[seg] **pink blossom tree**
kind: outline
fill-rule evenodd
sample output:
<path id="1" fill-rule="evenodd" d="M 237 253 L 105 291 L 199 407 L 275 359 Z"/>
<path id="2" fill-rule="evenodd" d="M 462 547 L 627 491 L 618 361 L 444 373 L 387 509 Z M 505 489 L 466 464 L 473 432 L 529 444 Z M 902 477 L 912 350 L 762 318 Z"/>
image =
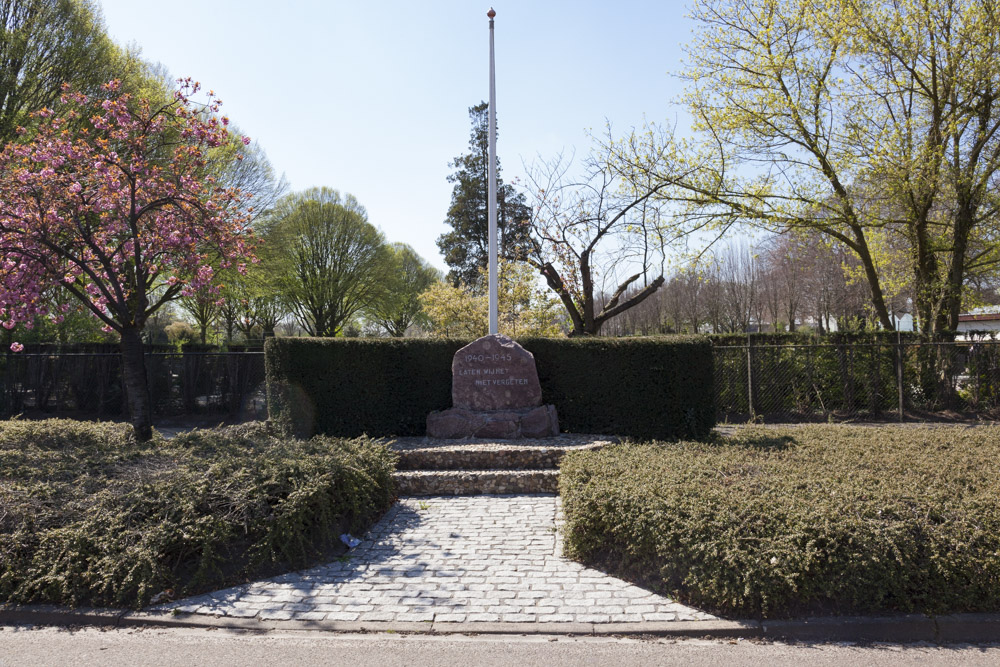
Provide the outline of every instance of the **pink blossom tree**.
<path id="1" fill-rule="evenodd" d="M 219 100 L 209 91 L 207 102 L 198 105 L 191 99 L 200 86 L 184 79 L 172 100 L 162 105 L 120 93 L 118 81 L 105 84 L 101 97 L 93 98 L 64 89 L 59 114 L 45 108 L 36 112 L 40 125 L 30 138 L 7 145 L 0 153 L 0 324 L 9 329 L 43 314 L 59 321 L 65 312 L 49 312 L 41 295 L 46 288 L 59 283 L 110 330 L 120 334 L 124 377 L 129 409 L 137 437 L 144 440 L 152 437 L 151 410 L 141 335 L 147 319 L 167 302 L 200 291 L 217 289 L 213 266 L 239 268 L 252 257 L 252 241 L 247 228 L 251 209 L 246 204 L 247 195 L 217 183 L 208 167 L 213 155 L 228 153 L 211 150 L 229 141 L 228 119 L 218 116 Z"/>

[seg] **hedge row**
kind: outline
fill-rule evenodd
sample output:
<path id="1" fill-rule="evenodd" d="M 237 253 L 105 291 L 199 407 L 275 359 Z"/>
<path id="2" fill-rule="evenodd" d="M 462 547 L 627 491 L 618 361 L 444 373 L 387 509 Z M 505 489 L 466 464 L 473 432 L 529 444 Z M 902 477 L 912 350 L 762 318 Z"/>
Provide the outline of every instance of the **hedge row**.
<path id="1" fill-rule="evenodd" d="M 560 486 L 566 519 L 566 547 L 572 556 L 651 586 L 695 606 L 726 615 L 775 617 L 819 613 L 918 612 L 931 613 L 1000 612 L 1000 482 L 995 469 L 1000 456 L 1000 427 L 922 429 L 813 426 L 778 431 L 749 428 L 716 443 L 630 444 L 568 455 L 562 463 Z"/>
<path id="2" fill-rule="evenodd" d="M 23 352 L 14 354 L 45 354 L 50 355 L 73 354 L 118 354 L 122 351 L 119 343 L 66 343 L 46 342 L 44 343 L 25 343 Z M 144 343 L 143 352 L 157 354 L 177 354 L 181 352 L 205 353 L 244 352 L 260 352 L 263 348 L 261 344 L 251 345 L 231 343 L 226 345 L 191 343 L 180 345 L 157 343 Z"/>
<path id="3" fill-rule="evenodd" d="M 0 422 L 0 602 L 142 607 L 160 592 L 171 591 L 174 598 L 218 589 L 282 571 L 303 568 L 339 552 L 339 535 L 346 530 L 359 535 L 390 506 L 394 496 L 392 477 L 396 456 L 372 441 L 317 438 L 307 441 L 273 437 L 260 424 L 192 432 L 170 439 L 136 443 L 128 425 L 53 420 Z"/>
<path id="4" fill-rule="evenodd" d="M 408 339 L 321 339 L 275 338 L 265 343 L 270 418 L 300 436 L 320 433 L 349 437 L 359 436 L 423 435 L 429 412 L 451 407 L 451 364 L 454 353 L 469 341 Z M 712 349 L 702 338 L 678 336 L 661 338 L 527 339 L 518 341 L 535 356 L 544 402 L 556 405 L 562 430 L 573 432 L 626 435 L 645 438 L 704 437 L 715 424 Z"/>
<path id="5" fill-rule="evenodd" d="M 523 345 L 535 355 L 544 402 L 556 405 L 562 429 L 573 432 L 620 435 L 638 438 L 704 438 L 716 424 L 712 346 L 699 337 L 673 336 L 644 338 L 528 339 Z"/>
<path id="6" fill-rule="evenodd" d="M 910 345 L 932 342 L 952 342 L 956 340 L 957 332 L 945 332 L 929 333 L 909 331 L 900 332 L 879 330 L 867 330 L 863 331 L 845 331 L 820 334 L 812 332 L 777 332 L 706 334 L 705 337 L 712 342 L 713 346 L 744 346 L 749 343 L 756 346 L 803 345 L 819 344 L 832 345 L 894 345 L 898 343 Z M 998 332 L 986 330 L 961 331 L 961 335 L 971 340 L 995 340 Z"/>

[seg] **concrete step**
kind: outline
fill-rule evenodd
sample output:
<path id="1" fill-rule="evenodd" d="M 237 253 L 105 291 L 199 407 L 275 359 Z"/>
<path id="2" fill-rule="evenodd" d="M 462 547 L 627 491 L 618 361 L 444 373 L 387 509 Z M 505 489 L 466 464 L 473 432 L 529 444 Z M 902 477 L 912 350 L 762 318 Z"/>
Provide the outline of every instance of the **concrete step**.
<path id="1" fill-rule="evenodd" d="M 436 440 L 428 438 L 400 438 L 388 444 L 400 455 L 398 470 L 533 470 L 556 469 L 563 456 L 570 451 L 600 448 L 613 440 L 605 436 L 575 436 L 564 434 L 558 437 L 534 440 L 501 441 L 501 442 L 471 439 L 459 441 L 453 440 Z"/>
<path id="2" fill-rule="evenodd" d="M 419 470 L 399 471 L 394 474 L 399 496 L 510 494 L 556 493 L 558 485 L 558 469 L 530 469 L 528 470 Z"/>
<path id="3" fill-rule="evenodd" d="M 400 451 L 397 469 L 402 470 L 510 470 L 555 469 L 566 452 L 564 448 L 504 448 L 492 449 L 458 448 L 450 449 L 434 448 Z"/>

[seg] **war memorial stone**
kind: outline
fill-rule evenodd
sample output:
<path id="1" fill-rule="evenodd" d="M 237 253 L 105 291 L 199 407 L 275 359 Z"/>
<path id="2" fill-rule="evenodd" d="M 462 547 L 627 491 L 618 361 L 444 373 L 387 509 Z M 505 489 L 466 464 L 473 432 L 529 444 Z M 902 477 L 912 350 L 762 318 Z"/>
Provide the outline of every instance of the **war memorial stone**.
<path id="1" fill-rule="evenodd" d="M 557 413 L 553 405 L 542 405 L 541 390 L 533 355 L 507 336 L 494 334 L 480 338 L 459 350 L 453 358 L 452 371 L 453 378 L 452 393 L 453 407 L 447 410 L 432 412 L 427 419 L 427 436 L 439 438 L 477 437 L 506 439 L 551 437 L 559 434 Z"/>

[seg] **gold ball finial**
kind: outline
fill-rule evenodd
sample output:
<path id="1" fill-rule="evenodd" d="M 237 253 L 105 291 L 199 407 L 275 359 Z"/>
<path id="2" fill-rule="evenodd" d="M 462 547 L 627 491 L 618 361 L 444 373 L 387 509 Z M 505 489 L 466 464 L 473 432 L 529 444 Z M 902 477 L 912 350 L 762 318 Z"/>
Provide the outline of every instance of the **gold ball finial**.
<path id="1" fill-rule="evenodd" d="M 492 7 L 491 7 L 487 14 L 487 16 L 491 19 L 493 19 L 496 15 L 496 13 Z"/>

